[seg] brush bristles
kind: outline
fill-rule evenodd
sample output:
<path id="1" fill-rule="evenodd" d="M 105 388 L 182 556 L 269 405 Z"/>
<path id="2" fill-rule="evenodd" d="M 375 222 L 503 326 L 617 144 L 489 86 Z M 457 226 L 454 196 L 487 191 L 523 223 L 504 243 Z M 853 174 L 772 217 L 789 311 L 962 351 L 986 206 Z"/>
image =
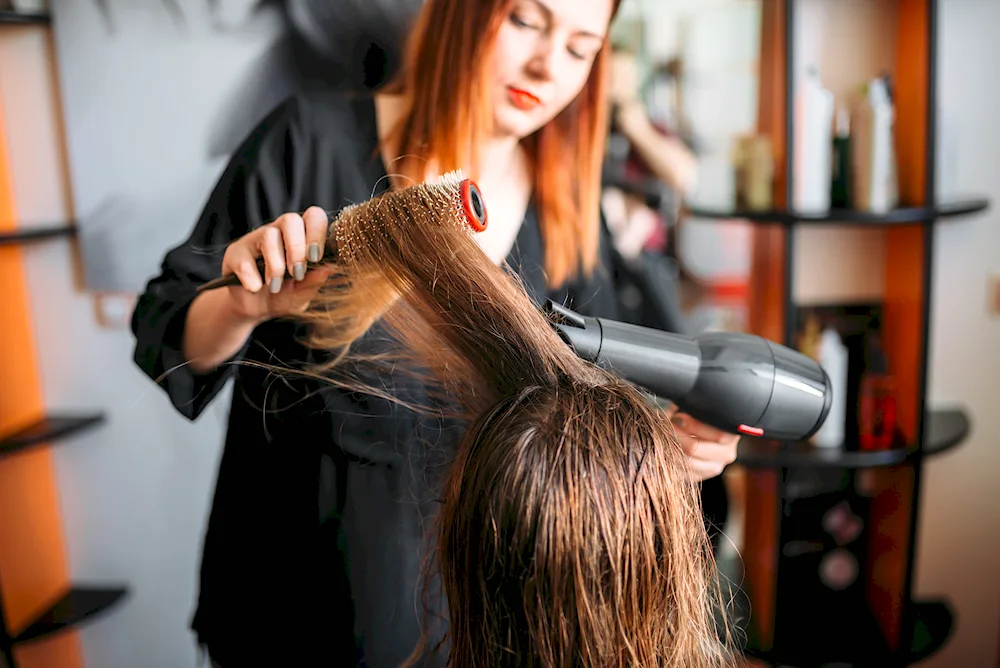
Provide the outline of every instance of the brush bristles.
<path id="1" fill-rule="evenodd" d="M 387 192 L 366 202 L 350 205 L 341 210 L 332 226 L 333 240 L 342 259 L 350 263 L 356 256 L 358 240 L 366 238 L 373 232 L 385 235 L 395 236 L 393 230 L 387 229 L 385 222 L 386 218 L 397 220 L 399 216 L 419 216 L 424 225 L 457 226 L 471 234 L 474 232 L 468 221 L 462 201 L 461 186 L 466 177 L 461 170 L 455 170 L 421 183 L 398 190 Z"/>

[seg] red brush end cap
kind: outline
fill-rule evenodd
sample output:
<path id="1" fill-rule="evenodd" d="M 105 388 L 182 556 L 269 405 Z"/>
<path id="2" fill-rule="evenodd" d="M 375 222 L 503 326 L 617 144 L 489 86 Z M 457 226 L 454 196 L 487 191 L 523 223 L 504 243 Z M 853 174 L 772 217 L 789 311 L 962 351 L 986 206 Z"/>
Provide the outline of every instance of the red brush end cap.
<path id="1" fill-rule="evenodd" d="M 461 200 L 467 221 L 471 228 L 477 232 L 482 232 L 487 228 L 488 222 L 488 216 L 484 200 L 480 191 L 476 183 L 470 179 L 465 179 L 460 185 Z"/>

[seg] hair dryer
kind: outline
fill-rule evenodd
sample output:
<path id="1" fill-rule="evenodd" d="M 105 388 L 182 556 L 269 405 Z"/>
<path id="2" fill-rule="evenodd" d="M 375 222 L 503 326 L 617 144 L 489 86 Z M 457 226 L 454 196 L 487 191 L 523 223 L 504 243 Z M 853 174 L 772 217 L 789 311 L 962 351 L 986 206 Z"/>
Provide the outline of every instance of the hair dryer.
<path id="1" fill-rule="evenodd" d="M 730 332 L 712 332 L 687 336 L 605 319 L 583 316 L 550 300 L 543 310 L 557 316 L 553 326 L 580 357 L 613 371 L 657 396 L 672 401 L 682 411 L 702 422 L 727 432 L 790 441 L 807 439 L 821 427 L 829 412 L 832 398 L 830 379 L 818 363 L 801 353 L 754 335 Z"/>

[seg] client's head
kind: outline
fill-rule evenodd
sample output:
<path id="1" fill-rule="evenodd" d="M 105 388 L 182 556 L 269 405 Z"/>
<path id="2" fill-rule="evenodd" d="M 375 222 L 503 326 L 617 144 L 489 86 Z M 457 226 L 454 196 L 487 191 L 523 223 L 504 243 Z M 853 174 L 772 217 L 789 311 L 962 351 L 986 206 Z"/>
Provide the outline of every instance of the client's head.
<path id="1" fill-rule="evenodd" d="M 713 636 L 706 576 L 709 563 L 698 503 L 667 419 L 631 387 L 611 379 L 596 383 L 569 375 L 549 383 L 531 384 L 498 402 L 474 423 L 466 438 L 444 498 L 440 537 L 441 567 L 450 609 L 452 651 L 456 666 L 714 666 L 704 644 Z"/>
<path id="2" fill-rule="evenodd" d="M 443 406 L 469 421 L 443 491 L 439 518 L 437 563 L 448 600 L 451 668 L 478 666 L 716 666 L 731 663 L 717 630 L 711 549 L 701 515 L 700 498 L 668 419 L 643 393 L 617 377 L 579 359 L 561 339 L 515 279 L 493 264 L 478 247 L 465 222 L 476 219 L 476 206 L 464 206 L 461 175 L 448 175 L 439 182 L 414 186 L 344 212 L 336 223 L 334 273 L 307 314 L 316 346 L 339 354 L 321 370 L 324 377 L 347 383 L 350 346 L 377 321 L 399 341 L 394 353 L 354 361 L 423 370 L 442 391 Z"/>

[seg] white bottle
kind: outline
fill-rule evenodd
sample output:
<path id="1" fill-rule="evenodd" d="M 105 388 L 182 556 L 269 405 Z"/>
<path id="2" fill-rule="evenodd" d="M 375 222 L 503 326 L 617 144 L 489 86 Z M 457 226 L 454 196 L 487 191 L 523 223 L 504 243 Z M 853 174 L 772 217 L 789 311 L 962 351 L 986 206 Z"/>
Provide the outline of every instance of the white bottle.
<path id="1" fill-rule="evenodd" d="M 865 95 L 857 111 L 852 150 L 854 179 L 853 188 L 855 208 L 877 214 L 884 214 L 896 207 L 898 202 L 897 173 L 893 133 L 894 119 L 894 106 L 890 98 L 886 80 L 880 77 L 869 82 Z"/>
<path id="2" fill-rule="evenodd" d="M 812 444 L 821 447 L 841 447 L 844 443 L 846 424 L 846 394 L 848 378 L 848 349 L 843 343 L 839 334 L 834 328 L 827 328 L 821 334 L 818 349 L 819 364 L 829 375 L 832 395 L 830 411 L 824 423 L 812 438 Z"/>
<path id="3" fill-rule="evenodd" d="M 832 131 L 834 111 L 834 95 L 823 87 L 815 67 L 809 67 L 796 96 L 794 189 L 793 206 L 797 212 L 807 214 L 824 214 L 830 209 L 830 187 L 832 175 Z"/>

